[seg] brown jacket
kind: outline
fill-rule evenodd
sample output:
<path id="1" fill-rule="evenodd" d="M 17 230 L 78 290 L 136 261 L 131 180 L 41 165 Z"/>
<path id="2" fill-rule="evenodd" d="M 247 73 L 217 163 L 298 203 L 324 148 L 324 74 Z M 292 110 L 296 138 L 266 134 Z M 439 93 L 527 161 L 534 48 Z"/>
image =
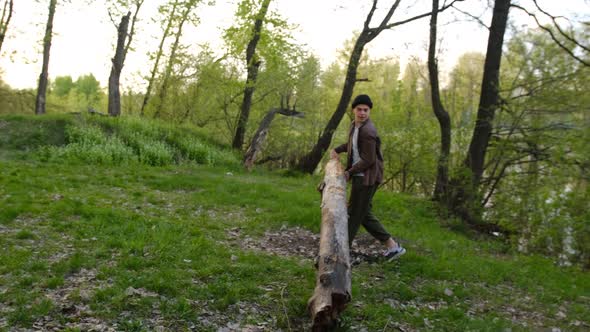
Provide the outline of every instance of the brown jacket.
<path id="1" fill-rule="evenodd" d="M 363 184 L 367 186 L 381 183 L 383 179 L 383 160 L 380 148 L 380 140 L 377 134 L 377 131 L 372 121 L 368 119 L 359 127 L 358 140 L 358 147 L 361 160 L 352 166 L 352 139 L 354 131 L 354 120 L 350 126 L 348 142 L 335 148 L 336 153 L 347 152 L 347 164 L 346 169 L 351 176 L 360 172 L 364 173 Z"/>

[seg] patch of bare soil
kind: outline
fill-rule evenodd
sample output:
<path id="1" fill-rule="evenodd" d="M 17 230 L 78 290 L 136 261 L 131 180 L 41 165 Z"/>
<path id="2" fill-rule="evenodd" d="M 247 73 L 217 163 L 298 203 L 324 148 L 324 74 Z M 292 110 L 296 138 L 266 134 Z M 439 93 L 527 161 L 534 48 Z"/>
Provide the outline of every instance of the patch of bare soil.
<path id="1" fill-rule="evenodd" d="M 269 308 L 263 307 L 256 303 L 246 302 L 239 302 L 230 306 L 223 312 L 216 310 L 206 309 L 207 305 L 202 304 L 199 320 L 200 328 L 211 330 L 212 329 L 221 332 L 233 332 L 242 331 L 253 332 L 274 331 L 281 330 L 277 328 L 277 313 L 270 310 Z M 256 323 L 246 323 L 246 321 L 256 321 Z"/>
<path id="2" fill-rule="evenodd" d="M 261 251 L 280 256 L 286 256 L 299 257 L 312 260 L 316 257 L 319 250 L 319 235 L 308 230 L 298 227 L 289 228 L 283 227 L 277 231 L 267 231 L 262 238 L 254 238 L 243 235 L 239 227 L 230 228 L 226 233 L 228 238 L 243 249 Z M 364 233 L 357 236 L 353 243 L 351 253 L 351 259 L 353 266 L 365 262 L 372 263 L 379 261 L 383 248 L 381 244 L 368 234 Z"/>
<path id="3" fill-rule="evenodd" d="M 99 280 L 96 278 L 97 272 L 95 269 L 82 269 L 76 273 L 69 275 L 64 281 L 64 285 L 55 289 L 47 289 L 44 296 L 51 301 L 55 307 L 67 321 L 74 322 L 67 325 L 70 328 L 78 328 L 85 331 L 115 331 L 115 326 L 92 316 L 93 313 L 88 304 L 96 291 L 110 286 L 111 280 Z M 63 330 L 65 326 L 53 316 L 43 316 L 33 323 L 34 330 L 55 331 Z"/>
<path id="4" fill-rule="evenodd" d="M 262 238 L 254 238 L 247 236 L 242 236 L 240 228 L 236 227 L 229 230 L 227 234 L 229 238 L 237 241 L 241 248 L 248 250 L 252 250 L 263 251 L 280 256 L 297 256 L 310 259 L 313 259 L 317 253 L 319 248 L 319 235 L 315 234 L 308 230 L 297 227 L 293 228 L 282 227 L 281 230 L 274 232 L 267 231 Z"/>

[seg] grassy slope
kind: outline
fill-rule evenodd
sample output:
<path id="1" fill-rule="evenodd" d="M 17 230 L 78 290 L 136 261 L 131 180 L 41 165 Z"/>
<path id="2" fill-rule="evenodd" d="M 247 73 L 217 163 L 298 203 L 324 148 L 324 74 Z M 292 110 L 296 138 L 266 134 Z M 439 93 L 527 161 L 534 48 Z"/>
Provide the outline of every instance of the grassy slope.
<path id="1" fill-rule="evenodd" d="M 308 322 L 305 306 L 313 291 L 315 274 L 311 261 L 295 255 L 287 257 L 239 249 L 239 244 L 228 237 L 228 230 L 239 228 L 241 237 L 259 238 L 265 231 L 297 226 L 319 232 L 319 196 L 315 190 L 318 177 L 286 177 L 263 171 L 248 173 L 239 170 L 190 164 L 156 167 L 134 164 L 122 166 L 94 166 L 41 162 L 28 157 L 34 148 L 45 143 L 63 144 L 64 118 L 29 119 L 0 117 L 0 299 L 0 329 L 56 326 L 85 330 L 92 321 L 128 331 L 153 330 L 158 327 L 173 330 L 191 329 L 216 331 L 221 326 L 258 328 L 262 330 L 306 330 Z M 392 264 L 360 264 L 353 269 L 353 301 L 342 317 L 341 331 L 365 328 L 369 331 L 398 330 L 519 330 L 559 327 L 565 331 L 590 329 L 590 278 L 587 272 L 554 266 L 549 260 L 535 256 L 521 256 L 510 252 L 499 242 L 475 241 L 441 227 L 429 203 L 412 197 L 380 192 L 375 201 L 376 213 L 409 250 L 400 261 Z"/>

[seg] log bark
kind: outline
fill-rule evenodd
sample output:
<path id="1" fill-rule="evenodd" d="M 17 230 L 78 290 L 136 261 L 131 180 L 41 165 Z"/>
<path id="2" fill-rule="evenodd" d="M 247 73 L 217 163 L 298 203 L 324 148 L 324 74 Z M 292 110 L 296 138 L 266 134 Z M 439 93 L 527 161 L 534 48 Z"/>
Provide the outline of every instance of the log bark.
<path id="1" fill-rule="evenodd" d="M 312 319 L 312 331 L 325 331 L 334 327 L 337 321 L 338 316 L 345 308 L 347 304 L 351 299 L 351 270 L 348 237 L 348 217 L 346 203 L 346 182 L 343 167 L 337 159 L 331 159 L 326 166 L 323 186 L 321 210 L 322 214 L 319 255 L 317 267 L 317 274 L 315 291 L 308 303 L 308 310 Z"/>

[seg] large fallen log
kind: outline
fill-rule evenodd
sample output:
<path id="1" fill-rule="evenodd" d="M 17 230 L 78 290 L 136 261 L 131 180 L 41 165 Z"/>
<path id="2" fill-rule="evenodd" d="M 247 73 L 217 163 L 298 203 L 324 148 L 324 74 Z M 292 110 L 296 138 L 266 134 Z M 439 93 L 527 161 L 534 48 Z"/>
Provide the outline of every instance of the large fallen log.
<path id="1" fill-rule="evenodd" d="M 315 291 L 308 303 L 308 310 L 312 318 L 312 331 L 325 331 L 334 327 L 338 317 L 351 299 L 351 272 L 348 237 L 348 219 L 346 203 L 346 182 L 342 166 L 338 160 L 332 159 L 326 164 L 322 193 L 322 202 L 321 206 L 322 214 L 319 254 L 317 265 L 317 274 Z"/>

